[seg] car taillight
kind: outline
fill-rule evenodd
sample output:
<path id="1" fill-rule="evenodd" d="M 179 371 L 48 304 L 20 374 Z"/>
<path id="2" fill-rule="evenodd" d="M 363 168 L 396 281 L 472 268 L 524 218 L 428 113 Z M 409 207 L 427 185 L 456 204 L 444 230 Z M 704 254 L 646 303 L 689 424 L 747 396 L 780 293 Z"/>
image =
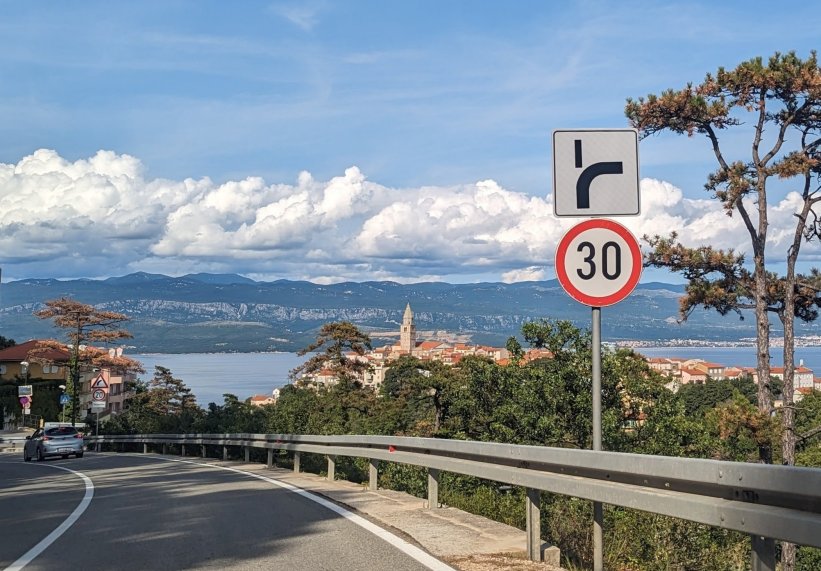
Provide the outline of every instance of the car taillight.
<path id="1" fill-rule="evenodd" d="M 78 433 L 74 435 L 74 438 L 83 438 L 83 434 L 82 433 Z"/>
<path id="2" fill-rule="evenodd" d="M 42 439 L 43 441 L 47 441 L 51 439 L 51 438 L 47 436 L 43 436 Z"/>

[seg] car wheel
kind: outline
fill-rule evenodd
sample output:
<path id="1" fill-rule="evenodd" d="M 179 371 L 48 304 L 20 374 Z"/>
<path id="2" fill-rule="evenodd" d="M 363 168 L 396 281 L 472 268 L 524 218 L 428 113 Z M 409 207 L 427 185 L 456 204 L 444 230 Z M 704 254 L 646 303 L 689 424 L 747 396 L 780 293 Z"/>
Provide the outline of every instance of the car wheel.
<path id="1" fill-rule="evenodd" d="M 26 462 L 30 462 L 31 460 L 31 456 L 30 456 L 24 451 L 23 457 L 24 455 L 24 461 Z"/>
<path id="2" fill-rule="evenodd" d="M 75 454 L 76 458 L 81 458 L 83 457 L 83 453 L 81 452 Z"/>
<path id="3" fill-rule="evenodd" d="M 38 448 L 37 451 L 37 460 L 40 461 L 44 461 L 45 459 L 41 448 Z"/>
<path id="4" fill-rule="evenodd" d="M 64 454 L 60 456 L 62 457 L 60 458 L 64 459 L 68 459 L 69 455 L 68 454 Z"/>

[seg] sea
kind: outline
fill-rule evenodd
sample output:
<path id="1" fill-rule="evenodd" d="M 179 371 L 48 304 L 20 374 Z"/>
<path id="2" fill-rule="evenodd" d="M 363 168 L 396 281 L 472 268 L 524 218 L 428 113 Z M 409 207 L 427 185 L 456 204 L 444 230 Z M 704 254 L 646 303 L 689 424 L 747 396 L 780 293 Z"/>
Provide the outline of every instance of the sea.
<path id="1" fill-rule="evenodd" d="M 223 404 L 225 394 L 232 394 L 243 400 L 255 394 L 270 395 L 274 389 L 288 384 L 288 372 L 303 363 L 308 357 L 286 352 L 271 353 L 233 353 L 141 354 L 129 355 L 141 362 L 147 372 L 138 376 L 146 381 L 151 380 L 156 364 L 169 369 L 174 377 L 181 379 L 195 394 L 198 404 L 204 408 L 210 403 Z M 728 366 L 756 366 L 755 347 L 642 347 L 634 350 L 647 357 L 669 357 L 698 358 Z M 795 351 L 796 364 L 802 361 L 805 366 L 813 370 L 816 376 L 821 376 L 821 347 L 798 347 Z M 771 351 L 771 364 L 775 366 L 783 365 L 781 348 L 773 347 Z"/>
<path id="2" fill-rule="evenodd" d="M 183 381 L 187 387 L 191 389 L 201 407 L 205 408 L 212 402 L 220 405 L 224 403 L 224 394 L 232 394 L 242 400 L 254 395 L 270 395 L 275 388 L 281 387 L 288 383 L 289 371 L 305 362 L 309 357 L 285 352 L 273 352 L 269 353 L 240 353 L 134 354 L 129 356 L 141 362 L 146 372 L 137 376 L 147 382 L 152 378 L 157 365 L 169 369 L 174 377 Z"/>

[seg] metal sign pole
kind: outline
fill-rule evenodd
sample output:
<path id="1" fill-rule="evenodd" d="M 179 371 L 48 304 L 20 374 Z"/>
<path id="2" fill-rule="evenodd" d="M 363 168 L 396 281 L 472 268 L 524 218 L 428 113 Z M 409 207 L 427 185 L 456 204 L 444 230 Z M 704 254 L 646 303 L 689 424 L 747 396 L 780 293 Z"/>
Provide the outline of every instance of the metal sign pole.
<path id="1" fill-rule="evenodd" d="M 592 384 L 593 432 L 592 436 L 593 442 L 593 451 L 602 451 L 602 434 L 601 415 L 602 411 L 601 396 L 601 307 L 592 307 Z M 603 507 L 601 502 L 593 502 L 594 515 L 593 532 L 593 571 L 603 571 Z"/>

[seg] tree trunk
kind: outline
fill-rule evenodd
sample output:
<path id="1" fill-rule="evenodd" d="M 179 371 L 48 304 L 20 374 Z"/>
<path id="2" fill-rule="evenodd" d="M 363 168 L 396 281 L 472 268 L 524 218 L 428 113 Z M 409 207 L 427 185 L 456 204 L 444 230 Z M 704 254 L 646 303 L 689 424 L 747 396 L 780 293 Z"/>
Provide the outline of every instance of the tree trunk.
<path id="1" fill-rule="evenodd" d="M 807 177 L 804 193 L 804 204 L 801 212 L 798 217 L 793 243 L 788 253 L 785 283 L 785 294 L 784 309 L 781 318 L 784 329 L 783 357 L 784 365 L 782 400 L 782 464 L 791 466 L 795 464 L 795 448 L 796 444 L 795 427 L 794 389 L 795 367 L 794 359 L 795 288 L 796 279 L 795 268 L 802 241 L 807 218 L 813 204 L 809 192 L 809 177 Z M 782 571 L 795 571 L 796 547 L 794 543 L 782 542 Z"/>
<path id="2" fill-rule="evenodd" d="M 434 433 L 438 433 L 441 427 L 443 421 L 444 413 L 443 406 L 437 390 L 433 397 L 433 402 L 435 411 L 434 424 Z"/>
<path id="3" fill-rule="evenodd" d="M 770 331 L 768 309 L 766 301 L 767 287 L 766 273 L 764 269 L 764 258 L 763 251 L 755 256 L 755 309 L 757 333 L 757 366 L 758 382 L 757 391 L 759 412 L 770 416 L 772 409 L 772 397 L 770 389 L 770 357 L 769 353 Z M 772 450 L 769 445 L 765 444 L 759 447 L 759 458 L 762 463 L 772 464 Z"/>
<path id="4" fill-rule="evenodd" d="M 784 369 L 782 399 L 783 403 L 782 408 L 782 464 L 792 466 L 795 462 L 795 410 L 793 401 L 794 395 L 794 290 L 790 277 L 788 269 L 786 300 L 785 304 L 784 315 L 782 319 L 784 327 L 784 347 L 783 351 Z M 782 571 L 794 571 L 795 567 L 796 548 L 795 544 L 788 542 L 782 542 Z"/>

